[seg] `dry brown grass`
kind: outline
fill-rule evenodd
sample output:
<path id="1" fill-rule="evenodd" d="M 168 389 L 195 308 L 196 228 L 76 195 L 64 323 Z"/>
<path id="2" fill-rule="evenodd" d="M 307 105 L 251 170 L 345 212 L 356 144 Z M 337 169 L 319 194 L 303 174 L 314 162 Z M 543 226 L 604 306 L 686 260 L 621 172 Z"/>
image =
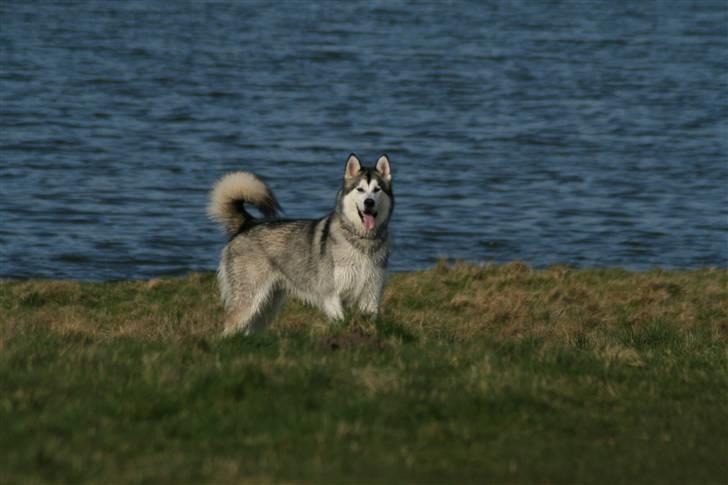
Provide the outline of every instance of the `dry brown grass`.
<path id="1" fill-rule="evenodd" d="M 441 338 L 461 340 L 485 335 L 504 339 L 537 338 L 549 341 L 572 341 L 580 339 L 598 339 L 611 330 L 649 325 L 657 322 L 687 332 L 699 327 L 710 331 L 717 340 L 728 337 L 728 271 L 717 269 L 693 271 L 657 271 L 635 273 L 618 270 L 580 270 L 564 267 L 534 270 L 522 263 L 492 266 L 440 262 L 433 270 L 393 274 L 386 291 L 382 319 L 395 323 L 401 331 L 419 338 Z M 24 328 L 39 327 L 60 334 L 76 334 L 98 339 L 118 336 L 147 339 L 171 339 L 208 337 L 221 331 L 222 312 L 212 275 L 192 274 L 184 278 L 112 283 L 83 283 L 72 281 L 0 281 L 0 345 Z M 291 302 L 276 323 L 273 331 L 301 330 L 326 333 L 328 325 L 316 310 Z M 337 335 L 328 343 L 333 346 L 380 345 L 370 337 L 377 329 L 364 319 L 353 316 L 350 336 Z"/>
<path id="2" fill-rule="evenodd" d="M 544 270 L 533 270 L 520 262 L 499 266 L 478 266 L 462 263 L 451 265 L 441 263 L 430 272 L 399 274 L 387 295 L 386 303 L 394 318 L 425 334 L 448 335 L 462 339 L 484 334 L 506 338 L 532 337 L 547 339 L 568 340 L 597 335 L 611 329 L 647 325 L 657 322 L 687 331 L 695 328 L 708 326 L 717 338 L 725 338 L 728 333 L 728 271 L 715 269 L 681 272 L 658 271 L 635 273 L 617 270 L 579 270 L 563 267 L 554 267 Z"/>

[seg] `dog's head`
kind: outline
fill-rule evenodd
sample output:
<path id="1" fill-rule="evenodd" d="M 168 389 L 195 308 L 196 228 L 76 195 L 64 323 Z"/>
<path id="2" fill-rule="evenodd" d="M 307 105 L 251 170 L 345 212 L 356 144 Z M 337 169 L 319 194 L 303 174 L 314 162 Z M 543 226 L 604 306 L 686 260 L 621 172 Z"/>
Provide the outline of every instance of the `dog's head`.
<path id="1" fill-rule="evenodd" d="M 390 163 L 387 155 L 380 156 L 374 167 L 363 167 L 356 155 L 352 154 L 347 159 L 344 175 L 341 206 L 344 217 L 360 232 L 364 234 L 371 233 L 387 223 L 394 205 L 394 199 L 392 191 L 392 177 Z"/>

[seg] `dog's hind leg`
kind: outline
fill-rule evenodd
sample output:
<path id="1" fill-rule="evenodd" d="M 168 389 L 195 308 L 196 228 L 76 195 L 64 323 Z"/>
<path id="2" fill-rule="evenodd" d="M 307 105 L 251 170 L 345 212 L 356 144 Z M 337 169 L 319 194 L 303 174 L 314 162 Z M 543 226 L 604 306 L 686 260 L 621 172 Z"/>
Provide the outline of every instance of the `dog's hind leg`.
<path id="1" fill-rule="evenodd" d="M 282 308 L 285 301 L 285 292 L 280 289 L 275 289 L 270 291 L 266 301 L 260 306 L 259 310 L 245 329 L 246 335 L 254 333 L 264 329 L 272 323 Z"/>
<path id="2" fill-rule="evenodd" d="M 226 311 L 226 316 L 224 325 L 223 336 L 230 336 L 240 332 L 249 333 L 247 330 L 256 315 L 257 309 L 250 306 L 237 306 L 236 306 Z"/>
<path id="3" fill-rule="evenodd" d="M 224 326 L 223 335 L 228 336 L 241 332 L 247 335 L 252 333 L 263 327 L 269 322 L 271 313 L 275 307 L 280 305 L 281 298 L 278 294 L 278 292 L 273 290 L 273 285 L 268 283 L 257 289 L 253 294 L 241 295 L 235 295 L 230 299 Z"/>
<path id="4" fill-rule="evenodd" d="M 285 301 L 285 292 L 280 288 L 273 289 L 269 286 L 263 291 L 259 291 L 250 304 L 239 304 L 235 303 L 228 313 L 225 323 L 223 335 L 228 336 L 240 332 L 249 335 L 263 329 L 272 323 L 282 308 Z"/>

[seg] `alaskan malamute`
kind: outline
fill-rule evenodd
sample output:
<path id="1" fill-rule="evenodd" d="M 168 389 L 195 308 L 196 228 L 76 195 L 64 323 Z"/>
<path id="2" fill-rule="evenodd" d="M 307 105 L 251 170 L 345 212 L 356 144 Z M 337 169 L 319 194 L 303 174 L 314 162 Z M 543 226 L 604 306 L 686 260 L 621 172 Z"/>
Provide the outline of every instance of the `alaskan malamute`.
<path id="1" fill-rule="evenodd" d="M 338 192 L 334 210 L 323 218 L 308 220 L 288 220 L 275 218 L 280 206 L 268 187 L 252 173 L 238 172 L 227 174 L 216 184 L 211 194 L 209 214 L 224 226 L 231 239 L 223 250 L 218 271 L 218 282 L 226 313 L 224 335 L 241 331 L 247 334 L 266 327 L 275 317 L 288 293 L 319 308 L 332 320 L 343 319 L 343 304 L 354 305 L 367 314 L 376 315 L 380 306 L 389 252 L 388 224 L 394 205 L 390 163 L 387 155 L 382 155 L 373 167 L 363 167 L 356 155 L 352 154 L 347 158 L 342 185 Z M 252 217 L 245 207 L 246 203 L 256 206 L 263 215 L 262 219 Z"/>

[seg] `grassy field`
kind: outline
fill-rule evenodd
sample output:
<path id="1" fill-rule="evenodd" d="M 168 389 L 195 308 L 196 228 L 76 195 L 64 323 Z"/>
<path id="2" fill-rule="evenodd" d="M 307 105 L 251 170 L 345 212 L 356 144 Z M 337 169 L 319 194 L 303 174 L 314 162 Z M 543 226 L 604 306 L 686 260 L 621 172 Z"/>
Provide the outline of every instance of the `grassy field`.
<path id="1" fill-rule="evenodd" d="M 558 267 L 538 271 L 517 263 L 490 267 L 440 264 L 432 270 L 391 275 L 382 315 L 375 323 L 353 314 L 345 324 L 332 326 L 316 311 L 292 302 L 270 331 L 251 337 L 219 338 L 222 316 L 213 276 L 194 274 L 184 278 L 98 284 L 54 281 L 0 282 L 0 483 L 66 482 L 227 483 L 303 482 L 308 483 L 666 483 L 725 484 L 728 477 L 728 270 L 631 273 L 619 270 L 579 270 Z"/>

